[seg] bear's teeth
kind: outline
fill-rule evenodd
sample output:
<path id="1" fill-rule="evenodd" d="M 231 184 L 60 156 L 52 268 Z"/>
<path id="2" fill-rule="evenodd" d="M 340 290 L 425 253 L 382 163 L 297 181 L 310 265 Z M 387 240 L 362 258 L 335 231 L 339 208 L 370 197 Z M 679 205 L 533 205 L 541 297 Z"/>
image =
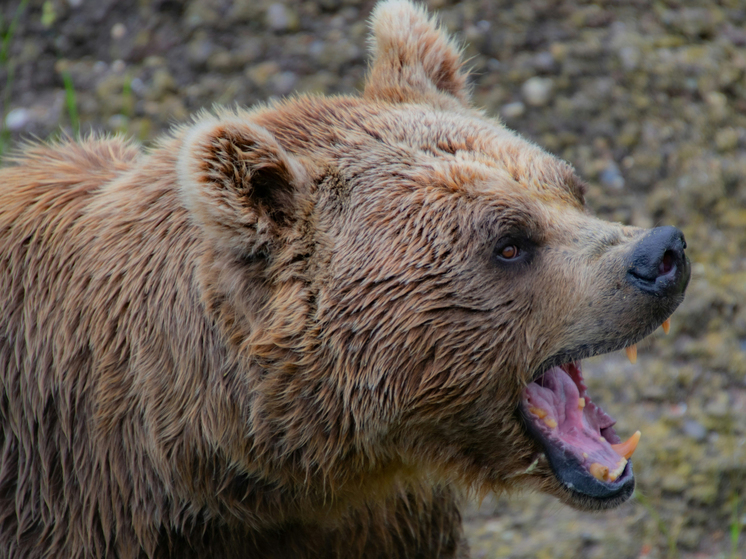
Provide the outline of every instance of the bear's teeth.
<path id="1" fill-rule="evenodd" d="M 581 397 L 579 397 L 578 400 L 578 409 L 582 409 L 581 410 L 585 407 L 586 403 L 585 398 Z"/>
<path id="2" fill-rule="evenodd" d="M 627 459 L 621 458 L 616 467 L 613 471 L 609 472 L 608 477 L 609 481 L 615 481 L 622 473 L 627 463 Z"/>
<path id="3" fill-rule="evenodd" d="M 632 456 L 635 451 L 641 437 L 641 432 L 638 430 L 630 437 L 625 441 L 621 443 L 616 444 L 612 444 L 611 447 L 615 452 L 624 458 L 628 460 Z"/>
<path id="4" fill-rule="evenodd" d="M 597 462 L 593 462 L 590 466 L 589 470 L 593 477 L 601 481 L 605 481 L 608 480 L 609 474 L 609 469 L 608 467 Z"/>
<path id="5" fill-rule="evenodd" d="M 636 344 L 633 344 L 625 349 L 627 357 L 632 364 L 635 364 L 637 360 L 637 348 Z"/>
<path id="6" fill-rule="evenodd" d="M 670 330 L 670 327 L 671 323 L 670 318 L 668 318 L 662 323 L 662 327 L 664 334 L 668 334 Z"/>
<path id="7" fill-rule="evenodd" d="M 545 418 L 548 414 L 547 410 L 541 409 L 543 408 L 533 407 L 533 406 L 529 408 L 529 412 L 541 419 Z"/>
<path id="8" fill-rule="evenodd" d="M 597 462 L 591 463 L 589 470 L 592 476 L 600 481 L 613 482 L 622 474 L 627 463 L 627 459 L 621 457 L 614 470 L 610 472 L 608 467 Z"/>
<path id="9" fill-rule="evenodd" d="M 531 406 L 528 411 L 540 419 L 542 419 L 549 428 L 554 429 L 558 426 L 557 421 L 551 417 L 548 417 L 548 411 L 541 408 Z"/>

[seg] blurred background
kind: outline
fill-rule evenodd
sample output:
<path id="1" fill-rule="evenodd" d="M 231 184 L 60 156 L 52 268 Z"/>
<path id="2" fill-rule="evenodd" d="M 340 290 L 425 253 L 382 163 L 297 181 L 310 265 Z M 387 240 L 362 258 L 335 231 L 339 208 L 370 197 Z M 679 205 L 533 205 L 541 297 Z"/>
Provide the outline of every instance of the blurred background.
<path id="1" fill-rule="evenodd" d="M 687 299 L 674 316 L 670 335 L 658 331 L 640 345 L 638 363 L 632 366 L 622 352 L 585 362 L 585 376 L 592 398 L 618 419 L 617 431 L 624 439 L 638 429 L 644 433 L 634 461 L 639 487 L 632 501 L 613 512 L 581 514 L 548 497 L 526 493 L 487 498 L 480 507 L 470 504 L 465 519 L 474 557 L 557 558 L 746 558 L 746 390 L 746 1 L 618 0 L 587 2 L 577 0 L 467 1 L 430 0 L 446 28 L 462 39 L 473 70 L 474 102 L 538 144 L 570 161 L 591 184 L 588 205 L 602 218 L 645 227 L 671 223 L 686 232 L 693 269 Z M 0 13 L 0 157 L 24 138 L 51 138 L 61 133 L 120 132 L 146 143 L 199 109 L 217 104 L 248 104 L 293 93 L 354 94 L 361 89 L 366 69 L 366 21 L 375 2 L 346 0 L 291 1 L 253 0 L 1 0 Z"/>

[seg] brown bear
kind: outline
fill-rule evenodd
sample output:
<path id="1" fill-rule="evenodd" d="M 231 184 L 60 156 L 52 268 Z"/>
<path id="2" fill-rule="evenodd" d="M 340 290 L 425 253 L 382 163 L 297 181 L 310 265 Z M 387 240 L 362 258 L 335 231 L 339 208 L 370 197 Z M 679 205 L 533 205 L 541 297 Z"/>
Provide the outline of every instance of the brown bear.
<path id="1" fill-rule="evenodd" d="M 418 6 L 396 1 L 378 5 L 372 17 L 372 65 L 362 97 L 297 96 L 247 111 L 216 111 L 177 129 L 148 152 L 118 137 L 26 146 L 0 176 L 0 556 L 7 558 L 467 557 L 458 506 L 460 494 L 529 485 L 576 507 L 601 510 L 628 499 L 635 483 L 629 458 L 637 437 L 621 444 L 612 419 L 589 399 L 581 372 L 581 358 L 631 346 L 662 324 L 682 300 L 689 275 L 683 235 L 672 227 L 644 230 L 596 220 L 584 208 L 584 185 L 570 167 L 472 107 L 459 49 Z"/>

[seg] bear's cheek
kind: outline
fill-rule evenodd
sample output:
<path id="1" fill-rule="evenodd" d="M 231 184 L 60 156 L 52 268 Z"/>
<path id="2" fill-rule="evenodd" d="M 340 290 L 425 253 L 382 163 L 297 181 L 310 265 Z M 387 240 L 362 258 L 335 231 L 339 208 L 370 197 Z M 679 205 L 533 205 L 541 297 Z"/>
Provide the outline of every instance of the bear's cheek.
<path id="1" fill-rule="evenodd" d="M 660 298 L 647 296 L 628 281 L 625 258 L 633 243 L 623 243 L 616 246 L 589 251 L 568 246 L 555 249 L 550 247 L 542 251 L 537 269 L 521 278 L 520 296 L 532 300 L 529 311 L 519 324 L 525 325 L 525 337 L 532 364 L 541 361 L 549 355 L 563 353 L 581 357 L 618 350 L 643 337 L 659 326 L 678 304 L 678 298 Z"/>

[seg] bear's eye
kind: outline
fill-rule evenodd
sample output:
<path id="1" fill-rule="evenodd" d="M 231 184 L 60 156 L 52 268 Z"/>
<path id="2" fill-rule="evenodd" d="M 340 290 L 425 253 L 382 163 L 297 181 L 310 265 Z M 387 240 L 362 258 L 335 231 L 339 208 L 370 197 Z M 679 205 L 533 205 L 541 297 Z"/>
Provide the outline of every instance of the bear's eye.
<path id="1" fill-rule="evenodd" d="M 525 237 L 512 235 L 504 237 L 497 242 L 494 251 L 494 259 L 499 263 L 507 264 L 526 263 L 531 259 L 532 247 L 535 245 Z"/>
<path id="2" fill-rule="evenodd" d="M 499 256 L 506 260 L 510 260 L 518 257 L 520 250 L 517 246 L 513 245 L 507 245 L 500 250 Z"/>

